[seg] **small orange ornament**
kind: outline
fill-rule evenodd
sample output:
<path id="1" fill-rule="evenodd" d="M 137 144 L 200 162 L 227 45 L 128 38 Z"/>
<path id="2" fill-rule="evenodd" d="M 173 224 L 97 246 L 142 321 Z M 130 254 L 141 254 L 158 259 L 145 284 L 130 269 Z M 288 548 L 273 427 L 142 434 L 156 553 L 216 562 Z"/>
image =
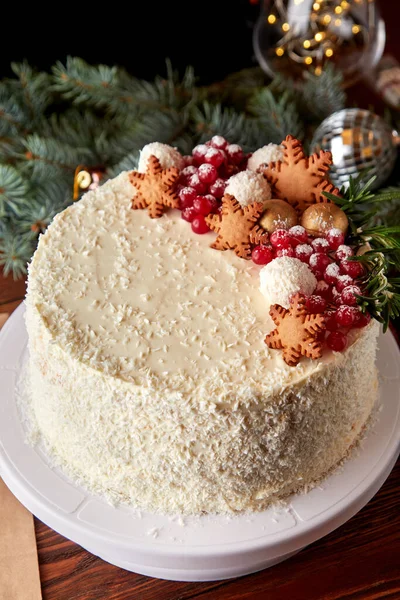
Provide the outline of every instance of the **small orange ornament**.
<path id="1" fill-rule="evenodd" d="M 335 228 L 341 230 L 345 236 L 348 228 L 348 220 L 346 214 L 338 206 L 333 203 L 328 204 L 318 204 L 308 207 L 304 212 L 301 218 L 301 224 L 307 231 L 311 235 L 318 237 L 325 234 L 330 229 Z"/>
<path id="2" fill-rule="evenodd" d="M 276 199 L 272 199 L 264 202 L 264 209 L 263 214 L 259 222 L 262 228 L 267 232 L 271 233 L 277 229 L 288 229 L 298 224 L 298 218 L 296 210 L 288 203 L 282 200 Z"/>

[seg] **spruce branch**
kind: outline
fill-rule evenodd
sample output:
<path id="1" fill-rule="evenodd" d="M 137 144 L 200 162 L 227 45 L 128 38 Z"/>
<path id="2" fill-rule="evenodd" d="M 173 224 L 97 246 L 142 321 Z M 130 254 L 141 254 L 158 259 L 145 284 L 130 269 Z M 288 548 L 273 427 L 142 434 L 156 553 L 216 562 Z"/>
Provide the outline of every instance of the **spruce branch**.
<path id="1" fill-rule="evenodd" d="M 0 238 L 0 266 L 3 267 L 3 271 L 5 276 L 12 273 L 14 279 L 18 279 L 26 273 L 27 269 L 27 264 L 31 257 L 34 250 L 35 245 L 33 241 L 15 236 L 15 232 L 10 230 Z"/>
<path id="2" fill-rule="evenodd" d="M 0 165 L 0 218 L 2 218 L 13 213 L 18 215 L 22 204 L 26 201 L 27 185 L 26 181 L 21 176 L 17 169 L 11 166 L 5 165 Z"/>
<path id="3" fill-rule="evenodd" d="M 248 111 L 259 121 L 258 125 L 263 132 L 265 140 L 278 144 L 290 134 L 297 138 L 302 138 L 304 133 L 302 124 L 291 92 L 287 90 L 277 99 L 270 88 L 264 87 L 254 94 L 248 104 Z"/>
<path id="4" fill-rule="evenodd" d="M 65 67 L 60 61 L 52 68 L 53 76 L 53 82 L 52 89 L 60 93 L 63 98 L 67 100 L 71 100 L 74 104 L 86 104 L 96 107 L 102 107 L 107 105 L 110 96 L 109 89 L 114 86 L 118 86 L 118 72 L 117 67 L 109 67 L 105 65 L 91 66 L 83 60 L 79 58 L 68 56 Z"/>

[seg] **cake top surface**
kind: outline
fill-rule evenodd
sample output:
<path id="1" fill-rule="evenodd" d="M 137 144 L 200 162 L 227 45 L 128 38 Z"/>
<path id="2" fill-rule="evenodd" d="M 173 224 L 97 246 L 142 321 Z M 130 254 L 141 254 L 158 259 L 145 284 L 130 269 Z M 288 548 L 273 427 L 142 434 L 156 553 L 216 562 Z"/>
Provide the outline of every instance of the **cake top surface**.
<path id="1" fill-rule="evenodd" d="M 296 367 L 287 366 L 280 353 L 267 347 L 263 340 L 273 325 L 268 313 L 269 307 L 259 288 L 259 267 L 229 252 L 217 252 L 209 247 L 215 234 L 195 235 L 174 209 L 158 219 L 150 219 L 145 211 L 131 210 L 132 188 L 127 173 L 123 173 L 57 215 L 40 242 L 29 271 L 29 293 L 54 341 L 62 348 L 93 368 L 138 384 L 183 390 L 195 381 L 216 393 L 216 388 L 249 387 L 264 394 L 298 381 L 319 369 L 324 361 L 333 359 L 331 353 L 316 362 L 304 357 Z"/>

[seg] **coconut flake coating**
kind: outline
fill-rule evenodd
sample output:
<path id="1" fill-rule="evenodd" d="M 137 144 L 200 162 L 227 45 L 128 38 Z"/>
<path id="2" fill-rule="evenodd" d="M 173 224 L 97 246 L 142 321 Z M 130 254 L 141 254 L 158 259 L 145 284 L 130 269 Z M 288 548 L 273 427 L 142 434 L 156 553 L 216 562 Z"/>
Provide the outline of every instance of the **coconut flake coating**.
<path id="1" fill-rule="evenodd" d="M 326 353 L 320 361 L 302 360 L 296 368 L 286 366 L 279 351 L 268 349 L 263 340 L 272 325 L 259 286 L 258 268 L 230 252 L 217 252 L 209 247 L 214 235 L 196 236 L 174 210 L 153 221 L 146 212 L 130 210 L 132 190 L 125 172 L 58 215 L 40 241 L 29 271 L 26 318 L 29 335 L 32 407 L 36 426 L 53 460 L 73 478 L 112 501 L 160 512 L 191 514 L 263 509 L 272 501 L 320 478 L 344 457 L 364 426 L 377 396 L 375 358 L 377 327 L 375 323 L 355 334 L 344 354 Z"/>
<path id="2" fill-rule="evenodd" d="M 177 149 L 166 144 L 158 142 L 153 142 L 144 146 L 140 153 L 138 167 L 138 172 L 145 172 L 147 168 L 147 164 L 148 158 L 152 155 L 159 159 L 162 168 L 165 169 L 172 167 L 177 167 L 180 171 L 184 166 L 184 161 L 183 157 Z"/>

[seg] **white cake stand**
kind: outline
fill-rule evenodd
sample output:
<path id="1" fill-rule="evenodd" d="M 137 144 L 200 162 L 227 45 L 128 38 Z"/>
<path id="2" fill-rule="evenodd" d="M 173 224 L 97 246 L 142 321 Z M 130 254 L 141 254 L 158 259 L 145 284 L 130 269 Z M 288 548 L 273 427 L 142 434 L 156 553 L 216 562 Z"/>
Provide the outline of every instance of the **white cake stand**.
<path id="1" fill-rule="evenodd" d="M 369 431 L 359 451 L 320 486 L 305 494 L 293 496 L 285 507 L 270 509 L 261 513 L 240 516 L 170 517 L 111 506 L 101 498 L 92 496 L 53 467 L 41 448 L 33 448 L 26 444 L 24 426 L 16 405 L 15 385 L 27 356 L 26 348 L 27 336 L 23 318 L 24 307 L 20 306 L 7 322 L 0 336 L 0 474 L 15 496 L 35 515 L 52 528 L 108 562 L 134 572 L 164 579 L 187 581 L 208 581 L 236 577 L 263 569 L 284 560 L 341 525 L 365 505 L 377 491 L 390 473 L 400 451 L 399 351 L 392 335 L 388 333 L 380 337 L 378 361 L 381 378 L 382 406 L 379 419 Z"/>

